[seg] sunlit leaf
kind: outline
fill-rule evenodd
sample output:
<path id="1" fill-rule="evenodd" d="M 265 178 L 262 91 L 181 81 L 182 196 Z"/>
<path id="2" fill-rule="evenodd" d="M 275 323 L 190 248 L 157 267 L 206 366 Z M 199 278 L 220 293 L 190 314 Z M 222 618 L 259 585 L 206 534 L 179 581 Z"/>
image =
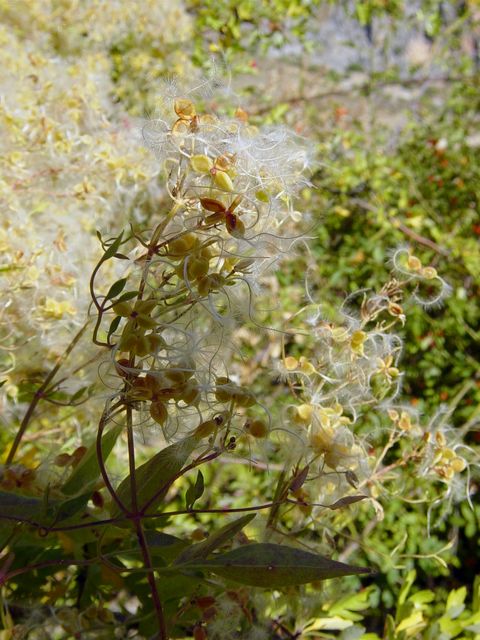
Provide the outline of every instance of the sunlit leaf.
<path id="1" fill-rule="evenodd" d="M 149 507 L 148 512 L 153 511 L 163 499 L 169 487 L 170 483 L 181 470 L 193 450 L 198 443 L 197 439 L 189 437 L 162 450 L 145 463 L 136 469 L 135 474 L 138 507 L 142 508 L 159 492 L 155 499 Z M 120 484 L 117 490 L 117 494 L 122 503 L 129 508 L 133 508 L 131 496 L 131 480 L 129 474 Z M 123 515 L 117 504 L 113 502 L 111 509 L 112 518 Z"/>

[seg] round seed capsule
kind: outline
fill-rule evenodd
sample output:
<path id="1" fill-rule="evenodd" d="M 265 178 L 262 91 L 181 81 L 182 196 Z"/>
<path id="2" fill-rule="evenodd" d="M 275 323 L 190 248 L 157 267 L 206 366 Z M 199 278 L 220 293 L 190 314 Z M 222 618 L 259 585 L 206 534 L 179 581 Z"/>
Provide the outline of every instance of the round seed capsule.
<path id="1" fill-rule="evenodd" d="M 268 428 L 264 421 L 259 419 L 255 419 L 247 423 L 247 429 L 250 434 L 251 435 L 256 438 L 265 438 L 268 433 Z"/>

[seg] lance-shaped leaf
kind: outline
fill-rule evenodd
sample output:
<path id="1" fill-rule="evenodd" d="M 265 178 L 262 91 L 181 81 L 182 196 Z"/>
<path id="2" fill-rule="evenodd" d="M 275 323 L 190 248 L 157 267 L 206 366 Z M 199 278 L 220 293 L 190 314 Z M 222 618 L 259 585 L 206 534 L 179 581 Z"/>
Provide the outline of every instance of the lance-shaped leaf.
<path id="1" fill-rule="evenodd" d="M 190 562 L 196 559 L 205 559 L 214 551 L 230 540 L 248 524 L 257 515 L 254 513 L 250 513 L 228 523 L 216 532 L 210 534 L 206 540 L 191 546 L 184 550 L 177 558 L 174 564 L 180 564 Z"/>
<path id="2" fill-rule="evenodd" d="M 100 263 L 102 263 L 113 257 L 117 252 L 122 242 L 123 238 L 123 231 L 107 249 L 101 259 Z"/>
<path id="3" fill-rule="evenodd" d="M 123 290 L 127 282 L 127 278 L 122 278 L 114 283 L 110 288 L 105 298 L 105 301 L 112 299 L 118 296 Z"/>
<path id="4" fill-rule="evenodd" d="M 351 496 L 346 496 L 329 505 L 325 506 L 331 510 L 336 510 L 355 503 L 368 498 L 368 495 L 353 495 Z"/>
<path id="5" fill-rule="evenodd" d="M 302 550 L 282 545 L 267 543 L 255 543 L 240 547 L 210 560 L 201 561 L 195 561 L 184 566 L 207 570 L 217 575 L 246 585 L 271 589 L 303 584 L 315 581 L 349 575 L 371 573 L 370 569 L 348 565 Z"/>
<path id="6" fill-rule="evenodd" d="M 181 470 L 190 455 L 198 443 L 197 438 L 189 437 L 167 447 L 158 453 L 145 463 L 137 468 L 135 473 L 137 504 L 140 509 L 149 504 L 148 511 L 152 512 L 165 496 L 168 490 L 170 483 Z M 130 474 L 120 484 L 117 490 L 118 499 L 128 508 L 132 510 L 131 481 Z M 111 513 L 113 518 L 123 515 L 116 503 L 112 502 Z"/>
<path id="7" fill-rule="evenodd" d="M 100 475 L 100 469 L 98 463 L 96 448 L 96 444 L 94 441 L 87 449 L 80 461 L 62 487 L 62 492 L 66 495 L 71 496 L 81 492 L 84 493 L 90 488 L 94 486 Z M 105 462 L 114 447 L 116 441 L 124 427 L 120 424 L 112 428 L 102 436 L 102 457 Z"/>
<path id="8" fill-rule="evenodd" d="M 308 476 L 309 470 L 309 464 L 304 469 L 298 472 L 291 481 L 289 486 L 289 490 L 293 492 L 297 491 L 302 487 L 306 480 Z"/>

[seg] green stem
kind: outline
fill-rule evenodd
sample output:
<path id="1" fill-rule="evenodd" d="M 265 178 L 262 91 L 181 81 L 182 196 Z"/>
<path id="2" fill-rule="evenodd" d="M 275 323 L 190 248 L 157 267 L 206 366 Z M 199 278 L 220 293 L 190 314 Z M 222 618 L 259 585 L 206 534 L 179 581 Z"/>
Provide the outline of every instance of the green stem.
<path id="1" fill-rule="evenodd" d="M 102 440 L 103 432 L 111 416 L 111 411 L 122 404 L 120 401 L 110 409 L 105 408 L 100 420 L 97 432 L 96 447 L 97 459 L 101 475 L 105 485 L 112 498 L 123 513 L 127 515 L 129 514 L 128 508 L 122 503 L 109 479 L 105 464 L 103 457 L 102 444 Z"/>

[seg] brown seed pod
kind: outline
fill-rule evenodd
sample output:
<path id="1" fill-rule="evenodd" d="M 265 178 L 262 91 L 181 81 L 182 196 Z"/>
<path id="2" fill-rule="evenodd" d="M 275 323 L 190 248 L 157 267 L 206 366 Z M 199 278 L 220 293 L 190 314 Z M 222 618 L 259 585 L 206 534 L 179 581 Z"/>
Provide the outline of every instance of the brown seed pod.
<path id="1" fill-rule="evenodd" d="M 209 198 L 200 198 L 200 202 L 203 208 L 214 213 L 220 213 L 225 214 L 227 210 L 224 204 L 219 201 L 215 199 Z"/>
<path id="2" fill-rule="evenodd" d="M 161 425 L 165 424 L 168 418 L 168 411 L 164 404 L 158 400 L 151 403 L 150 408 L 150 414 L 153 419 L 156 422 Z"/>

